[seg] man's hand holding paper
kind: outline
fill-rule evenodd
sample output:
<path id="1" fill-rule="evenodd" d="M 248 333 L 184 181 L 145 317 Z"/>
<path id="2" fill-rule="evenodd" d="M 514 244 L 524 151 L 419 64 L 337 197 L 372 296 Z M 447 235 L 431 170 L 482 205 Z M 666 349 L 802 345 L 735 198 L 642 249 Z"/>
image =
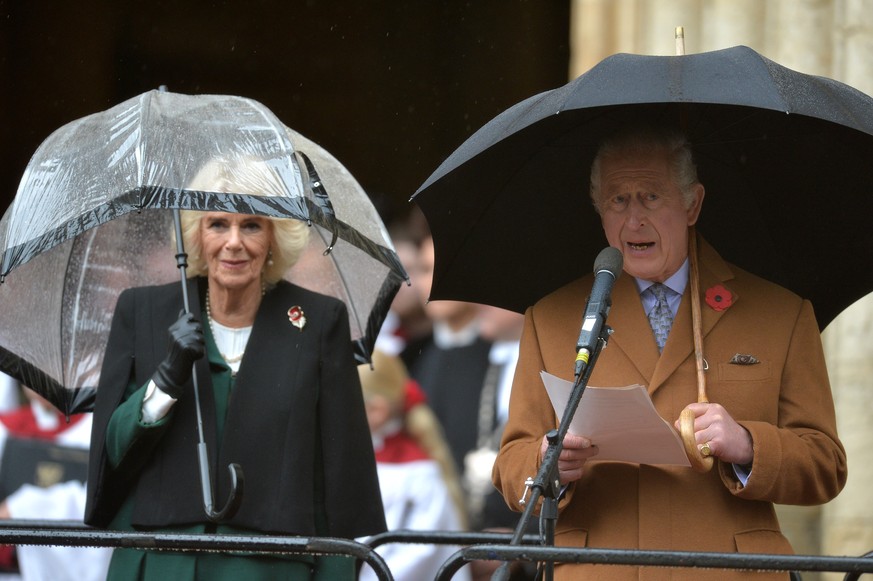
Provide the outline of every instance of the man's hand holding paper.
<path id="1" fill-rule="evenodd" d="M 595 460 L 634 462 L 644 464 L 658 464 L 690 466 L 679 435 L 657 412 L 644 387 L 638 384 L 621 388 L 609 388 L 587 387 L 570 424 L 560 459 L 566 462 L 565 469 L 572 470 L 572 462 L 578 456 L 585 456 L 579 467 L 581 477 L 581 465 L 585 459 L 596 455 Z M 558 418 L 562 418 L 573 384 L 544 371 L 540 374 Z M 598 451 L 592 453 L 590 447 L 584 447 L 585 440 Z M 566 476 L 562 470 L 560 476 L 563 484 Z M 565 449 L 568 453 L 565 461 Z"/>

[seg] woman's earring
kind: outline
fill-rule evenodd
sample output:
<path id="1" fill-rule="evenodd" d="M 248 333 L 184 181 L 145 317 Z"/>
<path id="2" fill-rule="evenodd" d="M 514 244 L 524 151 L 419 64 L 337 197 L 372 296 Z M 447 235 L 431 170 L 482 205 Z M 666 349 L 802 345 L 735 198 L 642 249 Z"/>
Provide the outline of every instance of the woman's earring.
<path id="1" fill-rule="evenodd" d="M 268 252 L 267 263 L 268 266 L 273 266 L 274 263 L 273 262 L 272 256 L 273 256 L 272 250 L 269 250 Z"/>

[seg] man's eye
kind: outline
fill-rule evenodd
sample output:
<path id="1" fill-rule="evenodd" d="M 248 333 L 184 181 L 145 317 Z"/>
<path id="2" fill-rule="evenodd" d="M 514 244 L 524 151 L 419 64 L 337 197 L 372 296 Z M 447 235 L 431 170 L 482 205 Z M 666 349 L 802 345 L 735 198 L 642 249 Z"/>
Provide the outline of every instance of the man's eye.
<path id="1" fill-rule="evenodd" d="M 642 200 L 643 204 L 648 208 L 652 208 L 656 207 L 661 198 L 661 196 L 655 193 L 648 193 L 642 196 Z"/>

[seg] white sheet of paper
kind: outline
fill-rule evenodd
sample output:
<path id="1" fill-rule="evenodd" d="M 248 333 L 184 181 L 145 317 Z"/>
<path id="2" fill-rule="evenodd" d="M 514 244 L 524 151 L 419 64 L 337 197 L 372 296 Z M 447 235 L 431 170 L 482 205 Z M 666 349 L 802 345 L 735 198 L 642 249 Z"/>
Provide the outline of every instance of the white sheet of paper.
<path id="1" fill-rule="evenodd" d="M 607 460 L 651 464 L 690 466 L 680 437 L 673 427 L 658 414 L 645 388 L 639 384 L 620 388 L 601 388 L 590 386 L 586 388 L 568 429 L 569 433 L 586 436 L 599 448 L 599 453 L 592 460 Z M 572 383 L 541 370 L 542 379 L 558 418 L 562 419 L 572 388 Z"/>

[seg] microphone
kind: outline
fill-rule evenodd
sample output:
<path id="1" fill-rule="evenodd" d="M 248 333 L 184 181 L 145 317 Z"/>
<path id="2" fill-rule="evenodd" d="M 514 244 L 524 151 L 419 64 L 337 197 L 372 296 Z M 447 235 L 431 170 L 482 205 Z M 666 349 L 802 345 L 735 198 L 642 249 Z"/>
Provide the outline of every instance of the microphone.
<path id="1" fill-rule="evenodd" d="M 594 270 L 595 278 L 585 312 L 577 344 L 577 354 L 575 362 L 575 376 L 578 378 L 588 364 L 590 355 L 594 350 L 611 306 L 611 300 L 610 296 L 614 283 L 622 271 L 623 263 L 622 253 L 617 249 L 612 247 L 607 247 L 600 252 L 594 262 Z"/>

